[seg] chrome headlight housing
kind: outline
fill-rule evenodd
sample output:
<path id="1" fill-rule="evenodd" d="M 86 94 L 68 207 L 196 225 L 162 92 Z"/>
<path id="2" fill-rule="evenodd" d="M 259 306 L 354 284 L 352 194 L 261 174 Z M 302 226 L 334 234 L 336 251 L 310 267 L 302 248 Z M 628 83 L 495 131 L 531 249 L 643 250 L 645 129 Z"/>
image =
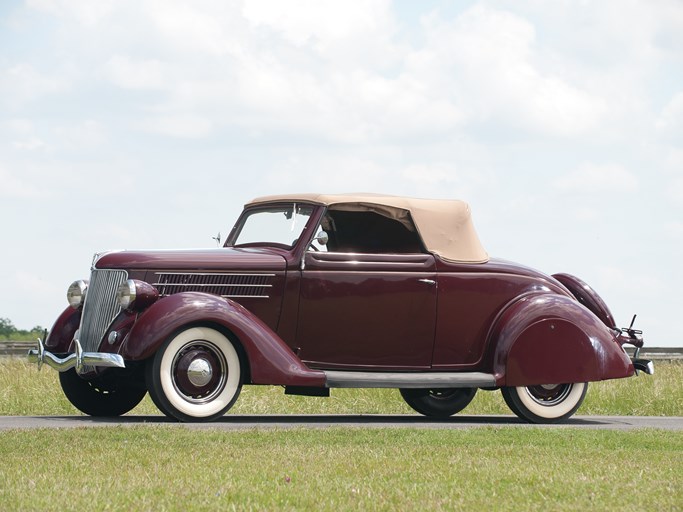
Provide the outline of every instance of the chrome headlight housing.
<path id="1" fill-rule="evenodd" d="M 77 280 L 72 283 L 69 287 L 67 291 L 67 299 L 69 304 L 72 308 L 77 309 L 82 306 L 85 300 L 86 295 L 89 281 L 85 280 Z"/>
<path id="2" fill-rule="evenodd" d="M 123 309 L 129 309 L 135 301 L 137 295 L 135 281 L 131 279 L 129 279 L 121 284 L 117 290 L 116 295 L 116 299 L 119 305 Z"/>
<path id="3" fill-rule="evenodd" d="M 141 311 L 149 306 L 157 300 L 159 296 L 158 291 L 147 282 L 131 279 L 129 279 L 121 284 L 117 290 L 116 295 L 116 299 L 119 305 L 122 309 L 132 311 L 134 310 Z"/>

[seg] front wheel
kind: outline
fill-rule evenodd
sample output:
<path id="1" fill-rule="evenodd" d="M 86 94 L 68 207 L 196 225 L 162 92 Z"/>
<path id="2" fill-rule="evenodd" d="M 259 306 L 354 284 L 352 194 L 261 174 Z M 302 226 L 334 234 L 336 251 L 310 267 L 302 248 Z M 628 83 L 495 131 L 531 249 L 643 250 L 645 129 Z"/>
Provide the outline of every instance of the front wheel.
<path id="1" fill-rule="evenodd" d="M 223 415 L 237 401 L 242 382 L 240 358 L 234 345 L 226 336 L 214 329 L 206 327 L 191 327 L 177 333 L 169 338 L 148 362 L 146 370 L 146 381 L 151 398 L 160 410 L 168 416 L 184 422 L 201 421 L 210 421 Z"/>
<path id="2" fill-rule="evenodd" d="M 588 383 L 570 383 L 568 384 L 555 384 L 513 387 L 503 387 L 501 391 L 505 401 L 511 410 L 520 418 L 531 423 L 554 423 L 568 418 L 573 415 L 582 403 L 586 394 Z"/>
<path id="3" fill-rule="evenodd" d="M 472 400 L 476 394 L 477 388 L 439 388 L 435 389 L 399 389 L 403 398 L 409 406 L 419 413 L 431 417 L 449 417 L 463 410 Z"/>
<path id="4" fill-rule="evenodd" d="M 73 368 L 67 371 L 59 373 L 60 384 L 69 402 L 82 412 L 90 416 L 103 417 L 113 417 L 123 415 L 137 406 L 144 397 L 147 391 L 143 382 L 133 378 L 116 378 L 111 376 L 107 377 L 98 377 L 92 380 L 86 380 L 80 377 Z"/>

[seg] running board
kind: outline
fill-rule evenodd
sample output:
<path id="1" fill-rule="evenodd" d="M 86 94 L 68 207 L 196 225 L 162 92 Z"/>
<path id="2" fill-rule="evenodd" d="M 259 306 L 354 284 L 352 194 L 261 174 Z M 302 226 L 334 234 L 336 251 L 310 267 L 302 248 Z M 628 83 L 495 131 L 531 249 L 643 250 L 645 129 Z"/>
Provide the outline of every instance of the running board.
<path id="1" fill-rule="evenodd" d="M 490 374 L 475 372 L 446 373 L 442 372 L 370 372 L 348 371 L 324 371 L 326 378 L 326 387 L 331 388 L 463 388 L 496 387 L 495 377 Z"/>

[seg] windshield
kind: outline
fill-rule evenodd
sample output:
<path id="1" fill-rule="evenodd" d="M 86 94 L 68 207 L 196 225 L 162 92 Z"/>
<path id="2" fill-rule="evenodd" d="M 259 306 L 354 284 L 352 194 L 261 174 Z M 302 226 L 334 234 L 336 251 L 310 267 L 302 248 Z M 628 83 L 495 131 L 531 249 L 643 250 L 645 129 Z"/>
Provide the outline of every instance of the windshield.
<path id="1" fill-rule="evenodd" d="M 247 214 L 242 220 L 237 232 L 233 245 L 236 246 L 257 243 L 283 245 L 289 247 L 293 247 L 304 229 L 313 211 L 313 206 L 304 206 L 294 203 L 290 205 L 262 208 L 257 209 Z"/>

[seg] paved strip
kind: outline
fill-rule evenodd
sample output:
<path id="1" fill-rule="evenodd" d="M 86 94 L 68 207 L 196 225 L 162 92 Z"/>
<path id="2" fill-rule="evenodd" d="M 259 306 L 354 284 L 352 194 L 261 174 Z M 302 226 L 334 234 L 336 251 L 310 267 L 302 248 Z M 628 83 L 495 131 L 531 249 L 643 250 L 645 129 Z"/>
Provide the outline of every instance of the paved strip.
<path id="1" fill-rule="evenodd" d="M 574 416 L 564 423 L 549 425 L 534 425 L 526 423 L 510 415 L 494 415 L 488 416 L 460 415 L 444 419 L 436 419 L 413 415 L 227 415 L 216 421 L 207 423 L 179 423 L 162 416 L 125 416 L 117 418 L 97 418 L 86 416 L 0 416 L 0 431 L 45 428 L 55 429 L 61 428 L 122 427 L 130 426 L 161 425 L 194 429 L 233 430 L 276 428 L 322 428 L 337 427 L 360 428 L 410 428 L 433 429 L 462 429 L 488 427 L 561 429 L 572 428 L 606 430 L 629 430 L 649 428 L 677 431 L 683 431 L 683 417 L 584 416 Z"/>

